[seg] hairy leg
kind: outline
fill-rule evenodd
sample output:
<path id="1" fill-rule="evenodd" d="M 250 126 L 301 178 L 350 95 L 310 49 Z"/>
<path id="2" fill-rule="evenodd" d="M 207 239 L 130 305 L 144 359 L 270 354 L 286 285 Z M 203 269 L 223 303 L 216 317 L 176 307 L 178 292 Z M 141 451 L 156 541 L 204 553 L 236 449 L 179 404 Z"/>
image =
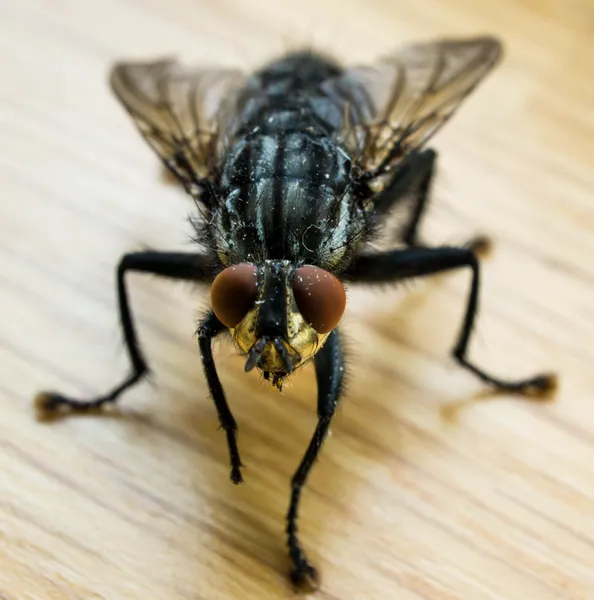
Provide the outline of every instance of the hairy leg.
<path id="1" fill-rule="evenodd" d="M 82 411 L 100 407 L 105 404 L 114 403 L 123 392 L 139 382 L 147 375 L 149 370 L 138 341 L 130 307 L 126 285 L 125 276 L 127 272 L 141 272 L 181 280 L 209 282 L 212 278 L 213 261 L 211 256 L 197 254 L 147 251 L 127 254 L 122 257 L 117 269 L 117 289 L 119 310 L 123 335 L 132 368 L 130 373 L 118 384 L 106 393 L 89 399 L 76 399 L 53 392 L 43 392 L 37 395 L 35 402 L 39 413 L 46 416 L 63 411 Z"/>
<path id="2" fill-rule="evenodd" d="M 528 395 L 543 395 L 556 389 L 556 377 L 548 373 L 520 380 L 507 380 L 491 375 L 468 358 L 468 347 L 477 312 L 480 282 L 480 266 L 477 258 L 472 249 L 466 248 L 440 247 L 436 248 L 418 248 L 392 251 L 384 253 L 361 255 L 344 276 L 354 282 L 388 282 L 435 274 L 459 268 L 467 268 L 471 270 L 472 280 L 465 313 L 461 329 L 453 349 L 452 354 L 456 361 L 483 381 L 499 390 L 516 392 Z"/>
<path id="3" fill-rule="evenodd" d="M 431 188 L 435 176 L 437 159 L 437 152 L 431 149 L 410 155 L 381 193 L 376 197 L 374 212 L 380 217 L 388 212 L 404 198 L 413 197 L 410 214 L 399 236 L 406 245 L 412 247 L 422 247 L 426 246 L 419 238 L 419 228 L 431 198 Z M 486 236 L 475 236 L 464 245 L 473 251 L 479 258 L 484 258 L 490 250 L 491 242 Z"/>
<path id="4" fill-rule="evenodd" d="M 212 340 L 226 329 L 212 311 L 200 324 L 198 330 L 198 337 L 203 367 L 211 395 L 217 411 L 220 424 L 226 434 L 230 457 L 231 471 L 231 480 L 237 485 L 243 481 L 241 473 L 241 462 L 236 440 L 237 434 L 237 425 L 226 400 L 225 394 L 218 376 L 212 352 Z"/>
<path id="5" fill-rule="evenodd" d="M 344 371 L 344 363 L 338 330 L 333 330 L 326 342 L 315 358 L 316 375 L 318 387 L 318 424 L 302 461 L 292 479 L 292 491 L 290 505 L 287 517 L 287 543 L 292 564 L 291 579 L 294 584 L 301 587 L 314 588 L 318 586 L 318 575 L 316 570 L 309 562 L 298 539 L 297 526 L 298 513 L 302 489 L 312 467 L 316 460 L 327 433 L 341 394 Z"/>

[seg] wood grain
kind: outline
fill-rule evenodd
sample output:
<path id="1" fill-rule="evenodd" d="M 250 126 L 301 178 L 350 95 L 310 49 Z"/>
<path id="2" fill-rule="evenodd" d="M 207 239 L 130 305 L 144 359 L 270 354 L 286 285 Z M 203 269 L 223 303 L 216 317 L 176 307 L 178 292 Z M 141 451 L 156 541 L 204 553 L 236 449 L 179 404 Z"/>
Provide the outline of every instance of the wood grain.
<path id="1" fill-rule="evenodd" d="M 140 277 L 131 278 L 140 336 L 153 368 L 153 380 L 126 395 L 118 411 L 42 424 L 34 419 L 31 400 L 37 390 L 51 388 L 82 395 L 100 391 L 115 382 L 127 366 L 115 313 L 114 267 L 123 252 L 147 246 L 172 249 L 188 247 L 188 199 L 161 179 L 159 166 L 107 89 L 106 74 L 113 59 L 176 54 L 186 59 L 248 68 L 288 47 L 313 44 L 360 63 L 403 42 L 441 35 L 491 33 L 505 40 L 506 60 L 436 139 L 441 167 L 424 233 L 436 242 L 461 241 L 478 231 L 495 237 L 495 252 L 484 268 L 481 316 L 471 355 L 494 372 L 516 377 L 554 368 L 561 377 L 556 400 L 544 403 L 489 393 L 448 359 L 469 281 L 463 272 L 398 290 L 352 290 L 346 317 L 350 354 L 349 388 L 326 446 L 305 494 L 301 527 L 304 542 L 324 574 L 320 599 L 477 600 L 594 599 L 594 202 L 594 4 L 589 0 L 405 1 L 198 2 L 190 0 L 3 0 L 0 4 L 0 171 L 1 175 L 0 300 L 0 599 L 271 599 L 288 597 L 283 530 L 290 478 L 315 425 L 313 373 L 307 368 L 281 396 L 244 372 L 231 347 L 217 347 L 222 377 L 239 424 L 246 484 L 238 488 L 229 483 L 226 448 L 202 376 L 193 333 L 198 312 L 206 306 L 207 292 Z"/>

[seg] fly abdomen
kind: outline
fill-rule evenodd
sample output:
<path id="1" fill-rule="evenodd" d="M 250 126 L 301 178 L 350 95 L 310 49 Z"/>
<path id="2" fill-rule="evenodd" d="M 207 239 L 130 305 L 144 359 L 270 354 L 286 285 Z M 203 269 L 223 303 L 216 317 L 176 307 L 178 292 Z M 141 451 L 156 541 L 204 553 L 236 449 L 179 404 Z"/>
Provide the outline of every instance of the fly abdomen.
<path id="1" fill-rule="evenodd" d="M 293 91 L 300 91 L 317 88 L 320 84 L 328 79 L 341 73 L 342 68 L 329 58 L 311 52 L 303 51 L 287 55 L 272 63 L 255 74 L 253 78 L 258 79 L 260 88 L 268 93 L 282 93 L 289 94 Z"/>
<path id="2" fill-rule="evenodd" d="M 230 135 L 246 135 L 255 128 L 264 130 L 269 133 L 281 131 L 302 131 L 314 127 L 321 130 L 327 135 L 331 135 L 340 122 L 340 108 L 321 89 L 323 83 L 333 76 L 339 75 L 342 69 L 332 61 L 310 53 L 304 52 L 287 56 L 273 63 L 256 73 L 248 80 L 244 89 L 238 96 L 237 107 L 241 116 Z"/>

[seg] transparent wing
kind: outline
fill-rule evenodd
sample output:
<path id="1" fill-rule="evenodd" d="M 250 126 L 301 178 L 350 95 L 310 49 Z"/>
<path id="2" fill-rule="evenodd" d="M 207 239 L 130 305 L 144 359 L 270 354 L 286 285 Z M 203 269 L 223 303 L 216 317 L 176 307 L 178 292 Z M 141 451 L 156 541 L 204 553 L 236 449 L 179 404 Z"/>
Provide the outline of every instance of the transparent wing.
<path id="1" fill-rule="evenodd" d="M 184 67 L 174 60 L 165 59 L 151 62 L 122 62 L 113 66 L 110 77 L 111 88 L 132 118 L 143 137 L 164 162 L 191 193 L 200 179 L 212 174 L 218 160 L 221 131 L 225 130 L 226 106 L 245 79 L 241 71 Z"/>
<path id="2" fill-rule="evenodd" d="M 420 149 L 453 114 L 461 103 L 497 63 L 502 53 L 500 41 L 490 37 L 478 37 L 471 39 L 448 39 L 406 46 L 373 66 L 348 69 L 339 76 L 327 81 L 324 85 L 327 93 L 342 99 L 346 112 L 341 136 L 355 156 L 362 171 L 380 174 L 389 170 L 413 150 Z"/>

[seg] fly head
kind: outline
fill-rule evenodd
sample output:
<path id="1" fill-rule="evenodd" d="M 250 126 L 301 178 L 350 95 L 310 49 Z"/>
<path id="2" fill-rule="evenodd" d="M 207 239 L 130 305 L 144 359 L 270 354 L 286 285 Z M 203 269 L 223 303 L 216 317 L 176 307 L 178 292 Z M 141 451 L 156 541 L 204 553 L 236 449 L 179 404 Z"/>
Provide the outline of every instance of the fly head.
<path id="1" fill-rule="evenodd" d="M 257 367 L 266 379 L 279 389 L 287 376 L 311 360 L 322 346 L 331 331 L 338 325 L 346 305 L 346 294 L 341 282 L 332 274 L 318 267 L 309 265 L 295 265 L 288 261 L 267 260 L 260 264 L 243 263 L 226 268 L 215 279 L 211 292 L 211 300 L 214 312 L 222 323 L 228 327 L 237 346 L 246 357 L 245 370 L 250 371 Z"/>

